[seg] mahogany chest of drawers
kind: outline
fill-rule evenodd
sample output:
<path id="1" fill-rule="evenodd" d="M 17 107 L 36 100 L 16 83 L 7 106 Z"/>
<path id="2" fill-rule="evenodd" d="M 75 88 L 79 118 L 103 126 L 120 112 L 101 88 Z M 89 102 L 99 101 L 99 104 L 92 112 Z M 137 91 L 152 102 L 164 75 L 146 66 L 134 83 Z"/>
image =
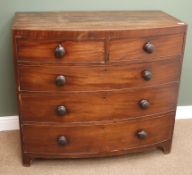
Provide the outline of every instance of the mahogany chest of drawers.
<path id="1" fill-rule="evenodd" d="M 174 125 L 181 69 L 184 50 L 186 31 L 186 24 L 160 11 L 112 11 L 108 12 L 57 12 L 17 13 L 12 27 L 16 82 L 17 82 L 17 94 L 20 122 L 20 127 L 23 162 L 25 166 L 29 165 L 34 158 L 76 158 L 97 157 L 117 155 L 133 152 L 139 152 L 154 148 L 160 148 L 166 153 L 170 152 Z"/>

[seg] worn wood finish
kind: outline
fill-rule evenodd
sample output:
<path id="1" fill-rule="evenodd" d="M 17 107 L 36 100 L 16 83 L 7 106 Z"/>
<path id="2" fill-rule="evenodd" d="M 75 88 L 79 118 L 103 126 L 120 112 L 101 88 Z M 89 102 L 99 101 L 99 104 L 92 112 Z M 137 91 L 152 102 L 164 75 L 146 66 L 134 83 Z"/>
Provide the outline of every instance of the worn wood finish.
<path id="1" fill-rule="evenodd" d="M 180 70 L 181 66 L 181 58 L 172 58 L 174 59 L 163 60 L 165 61 L 150 62 L 134 64 L 124 64 L 101 66 L 35 66 L 19 65 L 18 70 L 20 81 L 19 90 L 24 91 L 52 91 L 56 92 L 77 91 L 86 91 L 105 90 L 126 88 L 137 87 L 144 87 L 158 84 L 162 84 L 177 81 L 179 81 Z M 55 82 L 57 76 L 62 75 L 66 78 L 66 83 L 62 86 L 57 86 Z M 145 81 L 143 73 L 146 69 L 151 72 L 152 76 L 151 80 Z"/>
<path id="2" fill-rule="evenodd" d="M 122 38 L 140 36 L 156 35 L 179 33 L 185 32 L 186 28 L 186 24 L 179 20 L 167 14 L 160 11 L 110 11 L 106 12 L 102 11 L 98 12 L 93 12 L 35 12 L 24 12 L 16 13 L 15 21 L 12 27 L 15 35 L 27 37 L 36 39 L 55 38 L 63 38 L 79 40 L 84 39 L 94 39 L 103 38 L 107 35 L 111 38 Z"/>
<path id="3" fill-rule="evenodd" d="M 126 30 L 130 29 L 134 30 L 136 29 L 151 28 L 155 28 L 160 27 L 158 28 L 177 26 L 181 26 L 177 23 L 182 22 L 182 21 L 175 19 L 177 18 L 172 17 L 167 14 L 160 11 L 103 11 L 81 12 L 37 12 L 36 13 L 32 12 L 22 12 L 16 13 L 16 19 L 12 27 L 13 29 L 22 30 L 41 30 L 45 31 L 49 30 L 58 31 L 65 31 L 63 30 L 72 31 L 85 31 L 92 30 L 99 31 L 103 30 L 108 31 L 121 30 L 125 29 Z"/>
<path id="4" fill-rule="evenodd" d="M 141 119 L 131 120 L 114 123 L 90 125 L 77 125 L 73 126 L 51 125 L 23 125 L 23 138 L 24 148 L 26 153 L 53 154 L 59 154 L 65 156 L 80 157 L 84 155 L 94 154 L 104 154 L 107 152 L 116 152 L 133 148 L 137 147 L 140 148 L 145 146 L 149 146 L 154 144 L 168 140 L 171 136 L 171 127 L 173 120 L 174 114 L 170 113 L 159 117 L 147 119 L 145 118 Z M 65 136 L 68 140 L 68 144 L 63 146 L 58 144 L 57 140 L 59 136 Z M 147 137 L 143 139 L 138 138 L 137 132 L 144 129 L 147 133 Z"/>
<path id="5" fill-rule="evenodd" d="M 140 38 L 127 39 L 115 40 L 111 41 L 110 45 L 109 58 L 111 62 L 120 61 L 132 60 L 137 59 L 145 60 L 148 59 L 156 59 L 162 57 L 172 56 L 177 55 L 181 55 L 182 53 L 182 48 L 184 39 L 184 35 L 182 34 L 178 34 L 176 35 L 171 35 L 159 36 Z M 144 46 L 148 41 L 154 45 L 154 52 L 150 54 L 146 52 L 143 48 L 144 48 Z"/>
<path id="6" fill-rule="evenodd" d="M 103 63 L 104 61 L 104 42 L 102 41 L 84 41 L 74 42 L 76 41 L 51 40 L 45 41 L 47 40 L 38 41 L 34 40 L 22 39 L 18 39 L 17 44 L 17 52 L 18 60 L 29 61 L 39 61 L 43 62 L 60 63 L 84 63 L 88 62 L 95 63 Z M 61 58 L 57 58 L 55 55 L 55 51 L 56 47 L 60 44 L 64 47 L 66 52 L 64 56 Z"/>
<path id="7" fill-rule="evenodd" d="M 170 153 L 171 147 L 177 101 L 181 68 L 184 50 L 187 24 L 160 11 L 112 11 L 106 12 L 59 12 L 17 13 L 12 26 L 15 73 L 17 88 L 17 96 L 19 113 L 22 155 L 24 165 L 29 166 L 34 158 L 80 158 L 110 156 L 143 151 L 156 148 L 162 149 L 166 153 Z"/>
<path id="8" fill-rule="evenodd" d="M 24 93 L 20 95 L 21 112 L 21 116 L 23 121 L 54 122 L 85 122 L 89 121 L 112 120 L 120 120 L 129 118 L 142 117 L 146 115 L 151 115 L 157 113 L 163 113 L 175 110 L 176 102 L 177 98 L 176 94 L 178 90 L 177 83 L 174 84 L 152 88 L 132 89 L 116 90 L 112 91 L 96 92 L 86 92 L 66 93 L 61 95 L 36 93 L 26 94 Z M 66 114 L 62 116 L 57 115 L 56 110 L 59 105 L 65 106 L 67 110 Z M 143 109 L 140 107 L 139 102 L 144 99 L 149 101 L 150 105 L 148 109 Z"/>

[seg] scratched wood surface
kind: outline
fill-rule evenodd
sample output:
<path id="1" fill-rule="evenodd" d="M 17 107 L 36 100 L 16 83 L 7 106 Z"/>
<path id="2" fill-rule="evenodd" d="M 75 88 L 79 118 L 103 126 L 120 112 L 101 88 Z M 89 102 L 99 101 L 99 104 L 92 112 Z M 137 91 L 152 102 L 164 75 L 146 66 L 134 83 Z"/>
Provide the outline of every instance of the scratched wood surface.
<path id="1" fill-rule="evenodd" d="M 181 21 L 164 13 L 160 11 L 110 11 L 106 12 L 102 11 L 94 11 L 90 12 L 24 12 L 16 13 L 16 19 L 12 27 L 13 29 L 30 30 L 52 30 L 61 31 L 65 30 L 70 31 L 81 31 L 81 30 L 85 31 L 92 30 L 96 31 L 107 30 L 105 31 L 114 30 L 121 30 L 151 28 L 158 28 L 174 26 L 180 26 Z"/>

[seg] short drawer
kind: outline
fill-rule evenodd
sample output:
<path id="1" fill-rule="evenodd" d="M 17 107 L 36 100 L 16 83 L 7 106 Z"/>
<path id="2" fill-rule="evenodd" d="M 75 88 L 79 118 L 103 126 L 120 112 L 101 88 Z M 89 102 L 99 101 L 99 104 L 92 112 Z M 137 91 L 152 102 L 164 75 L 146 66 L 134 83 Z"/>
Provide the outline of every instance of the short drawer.
<path id="1" fill-rule="evenodd" d="M 23 91 L 52 91 L 56 92 L 77 91 L 85 91 L 106 90 L 137 87 L 142 87 L 167 83 L 174 81 L 178 81 L 180 76 L 181 63 L 181 59 L 176 58 L 174 59 L 158 61 L 149 63 L 127 64 L 114 65 L 98 66 L 34 66 L 20 65 L 18 66 L 19 84 L 19 90 Z"/>
<path id="2" fill-rule="evenodd" d="M 112 62 L 125 61 L 139 59 L 139 60 L 158 59 L 162 58 L 163 59 L 169 56 L 181 55 L 183 51 L 184 35 L 182 34 L 176 34 L 174 35 L 156 36 L 152 37 L 138 38 L 129 39 L 113 40 L 110 42 L 109 57 L 110 61 Z"/>
<path id="3" fill-rule="evenodd" d="M 117 120 L 130 118 L 141 117 L 154 114 L 162 113 L 175 110 L 176 106 L 178 87 L 178 83 L 175 83 L 164 86 L 154 87 L 149 88 L 133 89 L 127 89 L 107 91 L 97 92 L 84 92 L 64 93 L 60 94 L 32 93 L 23 93 L 19 95 L 20 103 L 20 109 L 21 117 L 23 121 L 51 122 L 64 122 L 62 123 L 79 122 L 97 121 L 106 120 Z"/>
<path id="4" fill-rule="evenodd" d="M 42 62 L 63 63 L 82 63 L 86 62 L 99 63 L 103 63 L 104 61 L 104 42 L 102 41 L 57 41 L 38 40 L 22 39 L 18 39 L 17 42 L 17 56 L 18 60 L 38 62 Z"/>
<path id="5" fill-rule="evenodd" d="M 130 149 L 139 148 L 150 146 L 170 139 L 172 131 L 174 118 L 174 113 L 169 113 L 164 115 L 153 118 L 148 119 L 144 118 L 125 121 L 106 123 L 102 124 L 78 125 L 70 125 L 66 126 L 58 125 L 22 125 L 24 152 L 28 153 L 49 154 L 55 154 L 64 155 L 72 157 L 80 157 L 84 155 L 95 155 L 99 153 L 114 153 L 120 151 L 125 151 Z"/>

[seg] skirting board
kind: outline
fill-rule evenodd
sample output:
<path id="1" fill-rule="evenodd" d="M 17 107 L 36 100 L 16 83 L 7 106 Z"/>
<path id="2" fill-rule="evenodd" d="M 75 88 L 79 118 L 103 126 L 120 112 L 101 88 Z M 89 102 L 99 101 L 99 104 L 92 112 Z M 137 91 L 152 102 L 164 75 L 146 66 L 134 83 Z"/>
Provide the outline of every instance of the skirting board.
<path id="1" fill-rule="evenodd" d="M 0 131 L 17 130 L 19 129 L 19 121 L 18 116 L 6 116 L 4 117 L 0 117 Z M 178 106 L 177 108 L 176 119 L 192 119 L 192 106 Z"/>

